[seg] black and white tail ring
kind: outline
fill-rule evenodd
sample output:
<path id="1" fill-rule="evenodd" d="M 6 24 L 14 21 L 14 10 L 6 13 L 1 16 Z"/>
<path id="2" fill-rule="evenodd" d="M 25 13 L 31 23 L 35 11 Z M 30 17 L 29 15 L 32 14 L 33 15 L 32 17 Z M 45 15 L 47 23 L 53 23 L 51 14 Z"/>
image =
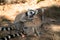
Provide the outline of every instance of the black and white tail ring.
<path id="1" fill-rule="evenodd" d="M 1 40 L 11 40 L 9 39 L 17 37 L 22 36 L 21 33 L 17 33 L 13 34 L 7 34 L 9 35 L 1 38 L 0 39 Z"/>
<path id="2" fill-rule="evenodd" d="M 0 27 L 0 31 L 7 31 L 14 30 L 16 28 L 8 27 Z"/>

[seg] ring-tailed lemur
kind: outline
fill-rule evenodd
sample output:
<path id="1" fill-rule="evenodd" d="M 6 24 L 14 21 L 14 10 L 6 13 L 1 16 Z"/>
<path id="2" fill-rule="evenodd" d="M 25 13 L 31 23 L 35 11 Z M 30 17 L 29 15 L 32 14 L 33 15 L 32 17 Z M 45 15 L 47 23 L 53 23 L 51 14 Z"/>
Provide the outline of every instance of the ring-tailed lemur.
<path id="1" fill-rule="evenodd" d="M 17 16 L 15 20 L 16 26 L 16 27 L 19 31 L 20 27 L 24 32 L 25 34 L 30 35 L 34 35 L 35 34 L 39 36 L 39 31 L 40 31 L 39 27 L 41 26 L 41 22 L 38 12 L 38 10 L 29 10 L 25 13 L 23 13 Z M 24 25 L 22 26 L 19 25 Z M 21 23 L 23 24 L 20 24 Z"/>
<path id="2" fill-rule="evenodd" d="M 37 35 L 40 36 L 40 26 L 41 26 L 41 20 L 40 20 L 40 17 L 38 13 L 38 10 L 29 10 L 27 12 L 20 14 L 16 16 L 16 19 L 15 18 L 14 24 L 17 31 L 19 31 L 16 34 L 9 34 L 8 36 L 5 36 L 6 37 L 0 38 L 1 40 L 7 40 L 11 38 L 13 38 L 18 36 L 21 36 L 22 34 L 26 34 L 28 36 L 28 35 L 33 35 L 36 34 Z M 5 28 L 2 28 L 3 30 L 6 30 L 7 28 L 5 29 Z M 12 29 L 11 28 L 9 29 L 8 27 L 8 30 Z M 21 33 L 20 33 L 21 32 Z M 22 32 L 23 32 L 23 33 Z M 22 34 L 21 33 L 22 33 Z"/>
<path id="3" fill-rule="evenodd" d="M 14 24 L 15 24 L 18 31 L 24 31 L 25 34 L 29 35 L 33 35 L 35 32 L 37 35 L 41 35 L 39 34 L 40 32 L 40 28 L 39 28 L 41 25 L 41 20 L 38 13 L 36 13 L 38 12 L 34 10 L 30 10 L 26 12 L 18 15 L 17 16 L 14 22 Z M 8 39 L 13 38 L 21 35 L 22 34 L 18 32 L 15 34 L 7 34 L 9 35 L 2 38 L 0 38 L 0 40 L 10 40 Z M 49 21 L 51 22 L 50 19 Z M 43 11 L 43 10 L 42 9 L 42 11 Z M 44 18 L 42 20 L 45 18 L 41 17 Z"/>

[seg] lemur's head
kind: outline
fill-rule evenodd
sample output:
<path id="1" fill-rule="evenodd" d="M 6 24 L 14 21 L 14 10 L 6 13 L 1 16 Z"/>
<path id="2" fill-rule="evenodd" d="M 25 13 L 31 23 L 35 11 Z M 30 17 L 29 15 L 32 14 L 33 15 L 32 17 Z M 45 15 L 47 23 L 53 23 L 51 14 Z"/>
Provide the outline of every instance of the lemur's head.
<path id="1" fill-rule="evenodd" d="M 38 12 L 38 10 L 35 10 L 29 9 L 26 14 L 28 20 L 29 18 L 29 20 L 33 19 L 33 18 Z"/>
<path id="2" fill-rule="evenodd" d="M 24 12 L 16 16 L 14 23 L 15 21 L 15 23 L 21 21 L 21 22 L 32 21 L 35 17 L 36 19 L 36 16 L 38 12 L 38 10 L 34 10 L 30 9 L 26 12 Z"/>

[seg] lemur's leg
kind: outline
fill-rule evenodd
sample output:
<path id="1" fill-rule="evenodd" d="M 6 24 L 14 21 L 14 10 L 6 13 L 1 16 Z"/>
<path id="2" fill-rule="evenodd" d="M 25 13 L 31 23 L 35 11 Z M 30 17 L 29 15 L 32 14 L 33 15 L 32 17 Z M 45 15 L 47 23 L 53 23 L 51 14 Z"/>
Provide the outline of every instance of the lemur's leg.
<path id="1" fill-rule="evenodd" d="M 40 33 L 41 29 L 38 27 L 36 27 L 34 28 L 36 36 L 39 36 L 40 38 Z"/>

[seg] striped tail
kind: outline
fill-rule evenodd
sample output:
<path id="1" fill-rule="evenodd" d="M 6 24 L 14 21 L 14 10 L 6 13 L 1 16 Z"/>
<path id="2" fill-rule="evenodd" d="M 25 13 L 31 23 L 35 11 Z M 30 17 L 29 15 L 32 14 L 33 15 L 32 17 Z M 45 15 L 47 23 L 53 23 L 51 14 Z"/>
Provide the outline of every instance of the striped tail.
<path id="1" fill-rule="evenodd" d="M 10 31 L 15 29 L 16 28 L 10 27 L 0 27 L 0 31 Z"/>
<path id="2" fill-rule="evenodd" d="M 0 39 L 1 40 L 11 40 L 9 39 L 17 37 L 22 36 L 22 33 L 17 33 L 13 34 L 7 34 L 9 35 L 1 38 Z"/>

